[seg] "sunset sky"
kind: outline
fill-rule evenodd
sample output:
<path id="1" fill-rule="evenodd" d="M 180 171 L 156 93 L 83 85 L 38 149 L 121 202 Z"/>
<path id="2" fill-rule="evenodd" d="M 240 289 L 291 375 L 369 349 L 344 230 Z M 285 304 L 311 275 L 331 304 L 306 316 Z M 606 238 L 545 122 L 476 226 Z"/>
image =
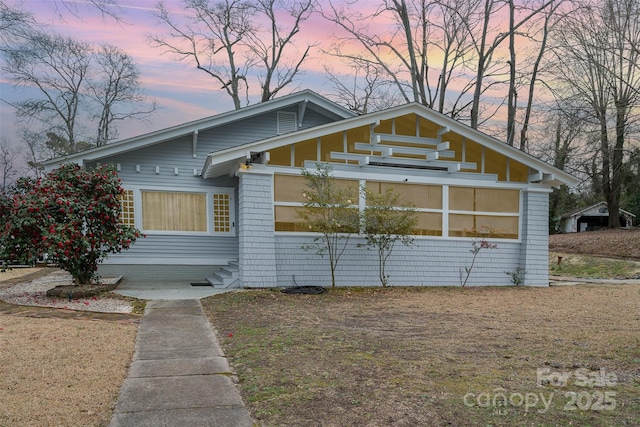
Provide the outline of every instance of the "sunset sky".
<path id="1" fill-rule="evenodd" d="M 33 13 L 37 21 L 54 31 L 90 43 L 107 43 L 120 47 L 132 56 L 139 67 L 141 83 L 148 95 L 156 100 L 159 108 L 146 123 L 130 122 L 119 127 L 119 139 L 129 137 L 227 111 L 233 108 L 231 100 L 208 75 L 185 62 L 173 61 L 170 55 L 162 55 L 161 50 L 149 47 L 148 34 L 162 34 L 164 30 L 152 14 L 157 0 L 120 0 L 122 23 L 115 22 L 113 18 L 102 16 L 98 11 L 81 1 L 76 2 L 57 0 L 4 0 L 9 5 L 22 4 L 22 8 Z M 303 50 L 307 44 L 319 44 L 313 49 L 310 60 L 304 63 L 304 74 L 297 78 L 284 94 L 300 89 L 311 89 L 323 94 L 332 90 L 324 76 L 323 65 L 327 59 L 321 55 L 320 48 L 327 47 L 327 23 L 317 16 L 302 24 L 302 30 L 296 37 L 296 45 Z M 14 110 L 3 102 L 0 106 L 0 136 L 16 143 L 15 134 L 16 127 Z M 27 98 L 35 92 L 11 86 L 4 76 L 0 76 L 0 98 L 15 100 Z M 179 0 L 168 0 L 164 3 L 173 15 L 178 16 L 182 13 Z M 256 94 L 259 90 L 259 85 L 255 82 L 250 89 Z"/>

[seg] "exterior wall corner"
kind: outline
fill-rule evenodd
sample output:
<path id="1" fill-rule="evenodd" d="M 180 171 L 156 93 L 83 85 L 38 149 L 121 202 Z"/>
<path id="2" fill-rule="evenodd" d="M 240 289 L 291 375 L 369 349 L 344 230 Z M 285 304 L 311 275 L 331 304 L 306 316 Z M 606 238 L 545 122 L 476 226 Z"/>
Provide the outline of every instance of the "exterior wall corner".
<path id="1" fill-rule="evenodd" d="M 524 271 L 524 284 L 528 286 L 549 286 L 548 247 L 548 222 L 549 194 L 545 192 L 539 192 L 523 191 L 522 229 L 521 234 L 520 266 Z"/>
<path id="2" fill-rule="evenodd" d="M 239 195 L 238 199 L 239 221 L 238 229 L 239 239 L 239 276 L 240 286 L 247 287 L 277 287 L 276 263 L 273 209 L 273 175 L 248 172 L 240 172 L 239 177 Z"/>

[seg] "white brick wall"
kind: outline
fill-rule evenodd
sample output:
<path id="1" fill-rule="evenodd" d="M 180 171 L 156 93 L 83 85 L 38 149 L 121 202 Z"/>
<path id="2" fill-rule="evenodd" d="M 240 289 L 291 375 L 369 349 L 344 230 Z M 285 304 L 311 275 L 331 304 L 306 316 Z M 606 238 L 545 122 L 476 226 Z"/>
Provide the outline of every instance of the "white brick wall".
<path id="1" fill-rule="evenodd" d="M 240 270 L 239 279 L 241 286 L 250 287 L 270 287 L 277 286 L 276 273 L 276 262 L 274 240 L 274 223 L 272 201 L 273 175 L 257 172 L 242 172 L 239 177 L 239 195 L 238 199 L 239 219 L 238 229 L 239 243 L 239 264 Z"/>

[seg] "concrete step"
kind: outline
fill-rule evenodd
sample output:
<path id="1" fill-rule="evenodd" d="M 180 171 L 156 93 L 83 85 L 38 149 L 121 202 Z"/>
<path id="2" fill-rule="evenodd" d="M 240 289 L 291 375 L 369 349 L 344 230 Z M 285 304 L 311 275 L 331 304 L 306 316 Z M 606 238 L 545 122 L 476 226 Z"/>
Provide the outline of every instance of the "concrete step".
<path id="1" fill-rule="evenodd" d="M 227 265 L 222 267 L 211 275 L 205 279 L 215 288 L 229 288 L 237 286 L 239 277 L 239 267 L 237 261 L 232 261 Z"/>

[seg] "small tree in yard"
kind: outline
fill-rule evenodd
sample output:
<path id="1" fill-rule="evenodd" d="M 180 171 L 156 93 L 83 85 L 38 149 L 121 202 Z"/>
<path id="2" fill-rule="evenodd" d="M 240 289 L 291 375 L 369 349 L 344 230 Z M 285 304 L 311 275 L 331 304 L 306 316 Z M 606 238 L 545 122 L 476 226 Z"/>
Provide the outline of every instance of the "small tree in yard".
<path id="1" fill-rule="evenodd" d="M 480 234 L 484 234 L 488 235 L 493 232 L 496 232 L 490 227 L 482 226 L 478 229 L 474 228 L 469 232 L 475 237 L 472 242 L 470 251 L 472 255 L 471 265 L 460 267 L 459 272 L 461 287 L 465 287 L 476 262 L 477 257 L 483 249 L 497 249 L 499 245 L 490 243 L 483 237 L 480 237 Z"/>
<path id="2" fill-rule="evenodd" d="M 358 232 L 359 226 L 359 218 L 358 209 L 352 205 L 357 199 L 357 189 L 351 189 L 338 183 L 333 179 L 331 166 L 326 164 L 317 164 L 316 171 L 311 172 L 305 169 L 301 172 L 306 180 L 307 191 L 302 194 L 305 199 L 304 207 L 298 210 L 298 215 L 306 224 L 310 231 L 317 232 L 322 235 L 316 238 L 313 244 L 302 246 L 306 250 L 315 250 L 318 255 L 323 256 L 328 255 L 330 264 L 332 287 L 335 288 L 335 271 L 339 261 L 347 246 L 351 234 Z"/>
<path id="3" fill-rule="evenodd" d="M 380 194 L 369 191 L 365 188 L 363 190 L 366 196 L 367 204 L 363 216 L 363 228 L 366 240 L 366 246 L 377 250 L 379 265 L 379 277 L 383 287 L 387 287 L 389 277 L 386 273 L 386 263 L 397 241 L 407 246 L 412 245 L 414 240 L 411 234 L 417 223 L 415 209 L 407 208 L 400 209 L 397 207 L 405 205 L 397 194 L 393 193 L 393 188 L 389 187 L 384 193 Z"/>
<path id="4" fill-rule="evenodd" d="M 141 235 L 135 228 L 120 223 L 121 204 L 120 200 L 123 190 L 116 172 L 110 167 L 99 167 L 90 171 L 68 163 L 38 179 L 26 178 L 20 179 L 12 191 L 0 196 L 0 259 L 5 260 L 4 269 L 8 260 L 33 266 L 39 256 L 46 255 L 50 261 L 57 263 L 60 268 L 71 273 L 76 284 L 88 284 L 96 276 L 99 263 L 110 253 L 115 253 L 127 249 Z"/>

